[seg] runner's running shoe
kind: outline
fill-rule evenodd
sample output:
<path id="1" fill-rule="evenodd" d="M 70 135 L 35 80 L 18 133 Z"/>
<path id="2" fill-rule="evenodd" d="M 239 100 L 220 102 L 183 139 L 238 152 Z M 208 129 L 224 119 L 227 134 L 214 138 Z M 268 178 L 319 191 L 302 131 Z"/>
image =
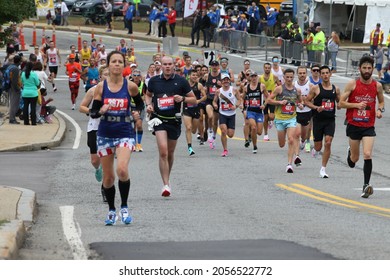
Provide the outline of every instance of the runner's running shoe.
<path id="1" fill-rule="evenodd" d="M 105 225 L 108 226 L 115 225 L 118 218 L 115 211 L 114 210 L 110 210 L 107 216 L 107 219 L 105 221 Z"/>
<path id="2" fill-rule="evenodd" d="M 367 198 L 371 195 L 373 194 L 373 188 L 372 186 L 368 184 L 364 184 L 363 189 L 363 193 L 361 195 L 362 198 Z"/>
<path id="3" fill-rule="evenodd" d="M 257 146 L 254 146 L 253 148 L 253 152 L 252 150 L 253 154 L 257 154 L 257 150 L 258 150 Z"/>
<path id="4" fill-rule="evenodd" d="M 313 158 L 317 158 L 317 157 L 319 154 L 320 153 L 313 148 L 311 151 L 311 154 Z"/>
<path id="5" fill-rule="evenodd" d="M 320 171 L 320 177 L 323 178 L 329 178 L 328 174 L 327 174 L 325 169 L 321 168 Z"/>
<path id="6" fill-rule="evenodd" d="M 189 147 L 188 150 L 190 156 L 194 155 L 196 153 L 194 152 L 192 147 Z"/>
<path id="7" fill-rule="evenodd" d="M 297 155 L 295 158 L 294 163 L 296 166 L 300 166 L 302 163 L 302 162 L 299 156 Z"/>
<path id="8" fill-rule="evenodd" d="M 269 129 L 272 129 L 273 125 L 273 121 L 269 121 L 268 126 Z"/>
<path id="9" fill-rule="evenodd" d="M 291 164 L 288 164 L 286 168 L 286 172 L 289 173 L 293 173 L 293 168 Z"/>
<path id="10" fill-rule="evenodd" d="M 121 222 L 124 224 L 130 224 L 132 222 L 132 218 L 129 214 L 128 207 L 124 207 L 120 209 Z"/>
<path id="11" fill-rule="evenodd" d="M 300 150 L 303 150 L 305 146 L 305 142 L 304 141 L 302 142 L 301 140 L 300 145 Z"/>
<path id="12" fill-rule="evenodd" d="M 245 144 L 244 145 L 247 149 L 249 147 L 250 143 L 250 141 L 249 140 L 245 140 Z"/>
<path id="13" fill-rule="evenodd" d="M 228 155 L 228 150 L 224 150 L 222 154 L 220 155 L 223 157 L 227 157 Z"/>
<path id="14" fill-rule="evenodd" d="M 311 145 L 309 141 L 307 141 L 305 145 L 305 151 L 308 153 L 310 153 L 311 149 Z"/>
<path id="15" fill-rule="evenodd" d="M 354 168 L 355 167 L 355 163 L 351 161 L 350 156 L 351 156 L 350 147 L 351 146 L 348 146 L 347 153 L 347 161 L 348 165 L 350 168 Z"/>
<path id="16" fill-rule="evenodd" d="M 98 182 L 101 182 L 102 180 L 103 174 L 102 169 L 102 165 L 101 165 L 96 169 L 95 170 L 95 177 Z"/>
<path id="17" fill-rule="evenodd" d="M 162 196 L 165 197 L 169 197 L 171 193 L 171 189 L 168 185 L 164 185 L 166 186 L 163 186 L 162 191 Z"/>
<path id="18" fill-rule="evenodd" d="M 266 141 L 270 141 L 269 136 L 268 135 L 264 135 L 264 136 L 263 140 Z"/>

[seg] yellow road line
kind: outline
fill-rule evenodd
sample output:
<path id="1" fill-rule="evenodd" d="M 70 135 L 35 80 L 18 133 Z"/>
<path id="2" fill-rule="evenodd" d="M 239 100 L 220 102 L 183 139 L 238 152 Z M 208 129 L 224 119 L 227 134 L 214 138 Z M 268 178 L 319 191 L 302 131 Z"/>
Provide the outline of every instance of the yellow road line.
<path id="1" fill-rule="evenodd" d="M 276 184 L 276 186 L 295 193 L 317 200 L 344 207 L 357 210 L 358 211 L 362 211 L 371 214 L 379 215 L 380 216 L 390 218 L 390 209 L 373 205 L 368 204 L 344 198 L 324 192 L 299 184 L 294 183 L 290 185 L 294 186 L 293 187 L 283 184 Z"/>

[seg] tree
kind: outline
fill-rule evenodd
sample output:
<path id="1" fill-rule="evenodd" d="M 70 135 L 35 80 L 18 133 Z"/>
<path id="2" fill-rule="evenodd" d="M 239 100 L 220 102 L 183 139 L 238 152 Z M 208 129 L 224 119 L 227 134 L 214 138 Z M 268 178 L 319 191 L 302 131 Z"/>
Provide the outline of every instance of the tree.
<path id="1" fill-rule="evenodd" d="M 0 0 L 0 25 L 11 22 L 19 23 L 26 19 L 35 15 L 36 11 L 35 0 Z M 8 42 L 8 32 L 0 32 L 0 47 L 1 47 Z"/>

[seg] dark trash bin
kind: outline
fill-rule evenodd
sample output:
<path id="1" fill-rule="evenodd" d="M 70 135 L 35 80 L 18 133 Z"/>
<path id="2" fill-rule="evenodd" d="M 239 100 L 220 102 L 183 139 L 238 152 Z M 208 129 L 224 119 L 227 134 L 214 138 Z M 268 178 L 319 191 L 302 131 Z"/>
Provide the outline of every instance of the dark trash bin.
<path id="1" fill-rule="evenodd" d="M 352 42 L 357 43 L 363 43 L 364 35 L 364 30 L 358 29 L 360 28 L 355 28 L 353 34 L 352 38 Z"/>

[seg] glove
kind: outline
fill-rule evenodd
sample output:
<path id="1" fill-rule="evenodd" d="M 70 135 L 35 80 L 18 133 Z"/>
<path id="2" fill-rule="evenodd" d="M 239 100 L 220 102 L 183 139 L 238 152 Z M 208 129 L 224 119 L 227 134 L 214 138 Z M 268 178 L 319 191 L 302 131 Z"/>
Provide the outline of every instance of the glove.
<path id="1" fill-rule="evenodd" d="M 153 131 L 153 127 L 156 126 L 160 125 L 163 122 L 158 118 L 153 118 L 152 120 L 148 121 L 148 129 L 149 131 Z"/>

